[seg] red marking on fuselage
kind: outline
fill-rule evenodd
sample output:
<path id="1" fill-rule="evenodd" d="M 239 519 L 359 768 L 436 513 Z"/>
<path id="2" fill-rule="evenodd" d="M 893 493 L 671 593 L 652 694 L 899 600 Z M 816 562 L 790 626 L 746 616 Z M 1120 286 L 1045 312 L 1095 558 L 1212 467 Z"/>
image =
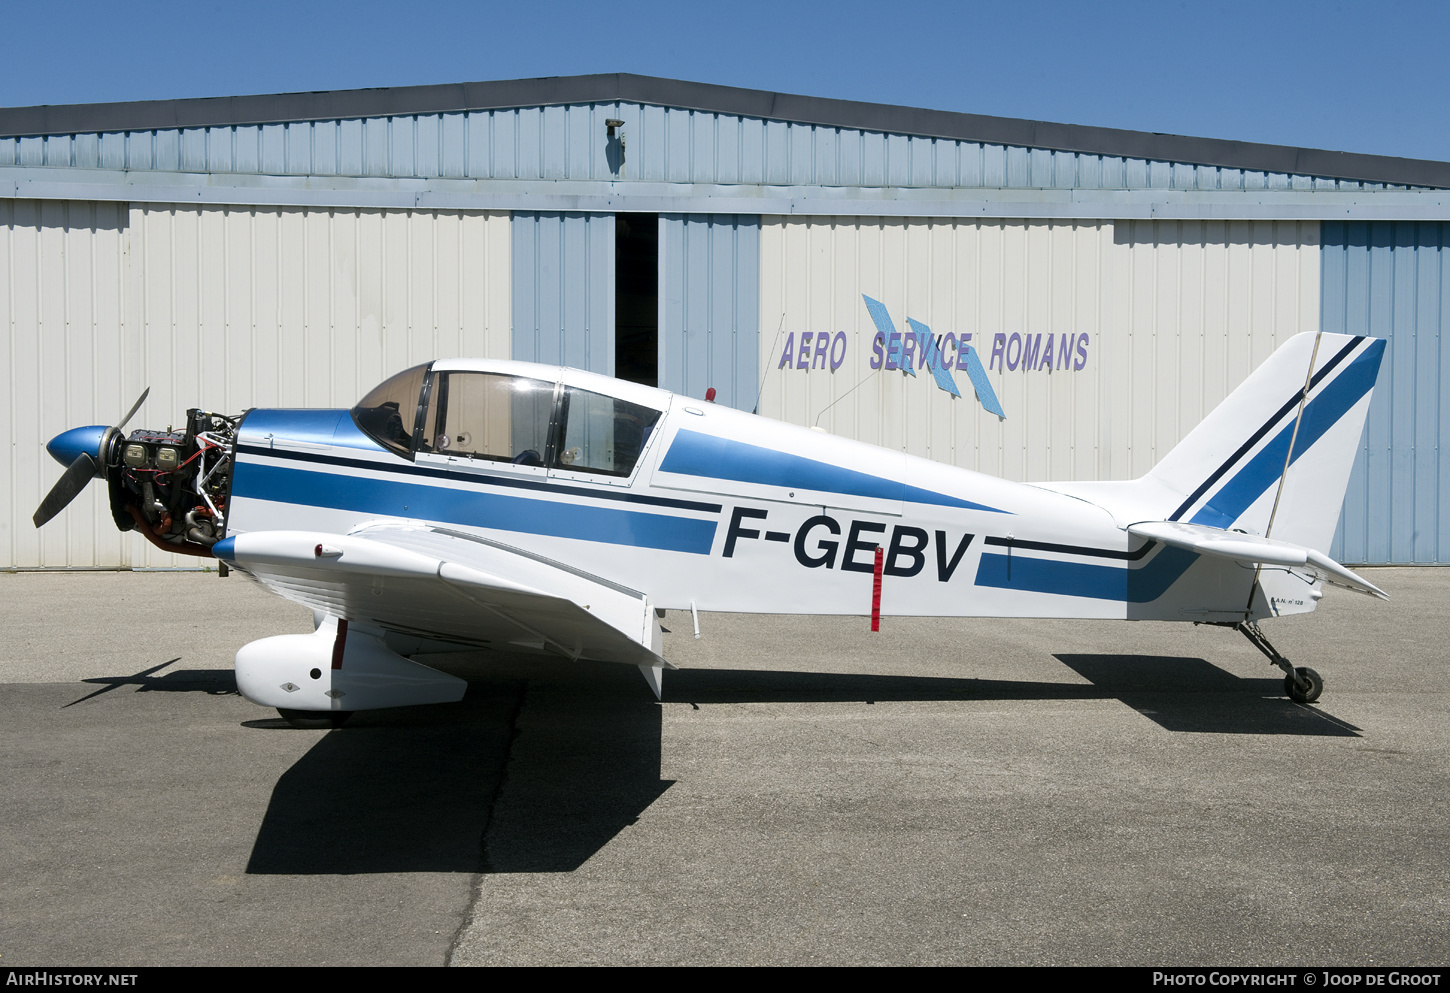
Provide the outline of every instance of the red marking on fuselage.
<path id="1" fill-rule="evenodd" d="M 333 649 L 331 666 L 332 670 L 340 670 L 342 666 L 348 623 L 345 619 L 339 619 L 337 625 L 337 632 Z"/>
<path id="2" fill-rule="evenodd" d="M 871 616 L 871 629 L 874 633 L 879 631 L 880 615 L 880 607 L 882 583 L 884 551 L 882 547 L 878 545 L 875 550 L 873 577 L 872 611 Z"/>

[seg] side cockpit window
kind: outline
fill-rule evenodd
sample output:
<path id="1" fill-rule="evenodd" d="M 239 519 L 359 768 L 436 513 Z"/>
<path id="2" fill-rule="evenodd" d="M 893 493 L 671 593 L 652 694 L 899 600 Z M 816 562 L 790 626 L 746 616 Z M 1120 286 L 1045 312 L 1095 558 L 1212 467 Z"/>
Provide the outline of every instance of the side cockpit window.
<path id="1" fill-rule="evenodd" d="M 410 458 L 412 454 L 415 428 L 423 388 L 431 363 L 409 368 L 388 379 L 373 389 L 350 411 L 358 428 L 386 448 L 403 457 Z"/>
<path id="2" fill-rule="evenodd" d="M 400 372 L 369 392 L 351 412 L 357 426 L 382 446 L 407 459 L 418 453 L 618 477 L 630 477 L 663 412 L 604 394 L 539 379 L 490 372 L 434 371 L 431 363 Z"/>
<path id="3" fill-rule="evenodd" d="M 560 469 L 620 476 L 630 476 L 660 416 L 660 411 L 613 397 L 570 386 L 565 389 L 561 406 L 557 464 Z"/>
<path id="4" fill-rule="evenodd" d="M 419 451 L 451 456 L 535 466 L 545 465 L 555 388 L 552 382 L 500 374 L 473 372 L 437 372 L 433 374 Z"/>

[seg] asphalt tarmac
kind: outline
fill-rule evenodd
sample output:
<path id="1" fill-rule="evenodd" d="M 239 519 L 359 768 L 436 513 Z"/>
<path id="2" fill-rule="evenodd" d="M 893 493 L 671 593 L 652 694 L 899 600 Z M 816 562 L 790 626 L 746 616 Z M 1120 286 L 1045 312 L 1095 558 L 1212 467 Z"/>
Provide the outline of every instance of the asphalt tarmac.
<path id="1" fill-rule="evenodd" d="M 1395 598 L 1387 604 L 1331 589 L 1316 615 L 1264 625 L 1282 652 L 1325 676 L 1325 697 L 1313 707 L 1287 701 L 1279 673 L 1233 631 L 1154 623 L 891 619 L 873 636 L 865 619 L 702 615 L 698 642 L 686 614 L 670 613 L 663 705 L 633 668 L 484 653 L 430 658 L 471 681 L 462 704 L 362 714 L 335 732 L 294 730 L 235 694 L 230 658 L 246 640 L 310 628 L 310 615 L 240 578 L 190 573 L 0 574 L 5 617 L 0 665 L 0 966 L 210 964 L 820 964 L 1443 965 L 1450 956 L 1450 620 L 1450 570 L 1367 570 Z"/>

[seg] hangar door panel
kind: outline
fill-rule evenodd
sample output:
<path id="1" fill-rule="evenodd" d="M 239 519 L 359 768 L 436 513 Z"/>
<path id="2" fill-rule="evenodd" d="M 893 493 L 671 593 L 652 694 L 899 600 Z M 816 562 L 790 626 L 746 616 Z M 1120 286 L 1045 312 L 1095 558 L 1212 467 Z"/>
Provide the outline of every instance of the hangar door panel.
<path id="1" fill-rule="evenodd" d="M 1358 564 L 1450 564 L 1450 510 L 1443 495 L 1450 490 L 1450 464 L 1443 441 L 1450 432 L 1450 349 L 1446 345 L 1450 330 L 1450 225 L 1442 222 L 1324 222 L 1323 227 L 1323 331 L 1384 337 L 1388 342 L 1331 552 L 1340 561 Z"/>
<path id="2" fill-rule="evenodd" d="M 684 395 L 702 399 L 710 386 L 717 390 L 716 402 L 747 411 L 755 408 L 759 386 L 760 288 L 760 217 L 751 215 L 694 214 L 660 216 L 659 387 Z"/>
<path id="3" fill-rule="evenodd" d="M 514 212 L 512 221 L 513 283 L 513 359 L 564 365 L 607 375 L 615 374 L 615 301 L 614 214 L 563 212 Z"/>

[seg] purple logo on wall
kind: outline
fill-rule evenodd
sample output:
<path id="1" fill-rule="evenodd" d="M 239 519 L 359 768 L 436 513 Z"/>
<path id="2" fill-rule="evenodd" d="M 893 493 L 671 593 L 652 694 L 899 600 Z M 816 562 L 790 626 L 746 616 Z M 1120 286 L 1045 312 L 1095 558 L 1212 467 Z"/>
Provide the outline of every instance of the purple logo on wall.
<path id="1" fill-rule="evenodd" d="M 908 317 L 906 321 L 909 330 L 899 332 L 882 302 L 862 295 L 876 328 L 869 365 L 872 370 L 898 371 L 916 378 L 918 369 L 929 370 L 937 387 L 954 396 L 961 396 L 952 372 L 965 371 L 983 408 L 1001 417 L 1006 417 L 987 376 L 987 369 L 1003 371 L 1082 371 L 1087 365 L 1090 337 L 1087 333 L 994 334 L 988 364 L 986 369 L 972 343 L 973 333 L 934 335 L 927 325 Z M 836 371 L 846 360 L 850 341 L 845 332 L 790 332 L 776 369 Z"/>
<path id="2" fill-rule="evenodd" d="M 985 409 L 1001 418 L 1006 416 L 974 349 L 970 344 L 971 334 L 934 336 L 927 325 L 907 317 L 908 333 L 898 333 L 884 305 L 875 299 L 862 295 L 868 310 L 877 328 L 870 365 L 872 369 L 898 370 L 915 377 L 918 368 L 929 368 L 938 387 L 954 396 L 961 396 L 952 374 L 953 369 L 966 372 L 979 401 Z"/>
<path id="3" fill-rule="evenodd" d="M 1032 371 L 1038 370 L 1079 371 L 1086 367 L 1089 334 L 1044 334 L 996 333 L 994 337 L 989 367 L 996 369 Z"/>
<path id="4" fill-rule="evenodd" d="M 827 369 L 833 372 L 845 361 L 848 341 L 845 332 L 836 332 L 834 336 L 829 332 L 804 332 L 800 334 L 799 350 L 796 349 L 796 335 L 793 331 L 788 337 L 777 368 L 808 370 L 815 368 Z"/>

